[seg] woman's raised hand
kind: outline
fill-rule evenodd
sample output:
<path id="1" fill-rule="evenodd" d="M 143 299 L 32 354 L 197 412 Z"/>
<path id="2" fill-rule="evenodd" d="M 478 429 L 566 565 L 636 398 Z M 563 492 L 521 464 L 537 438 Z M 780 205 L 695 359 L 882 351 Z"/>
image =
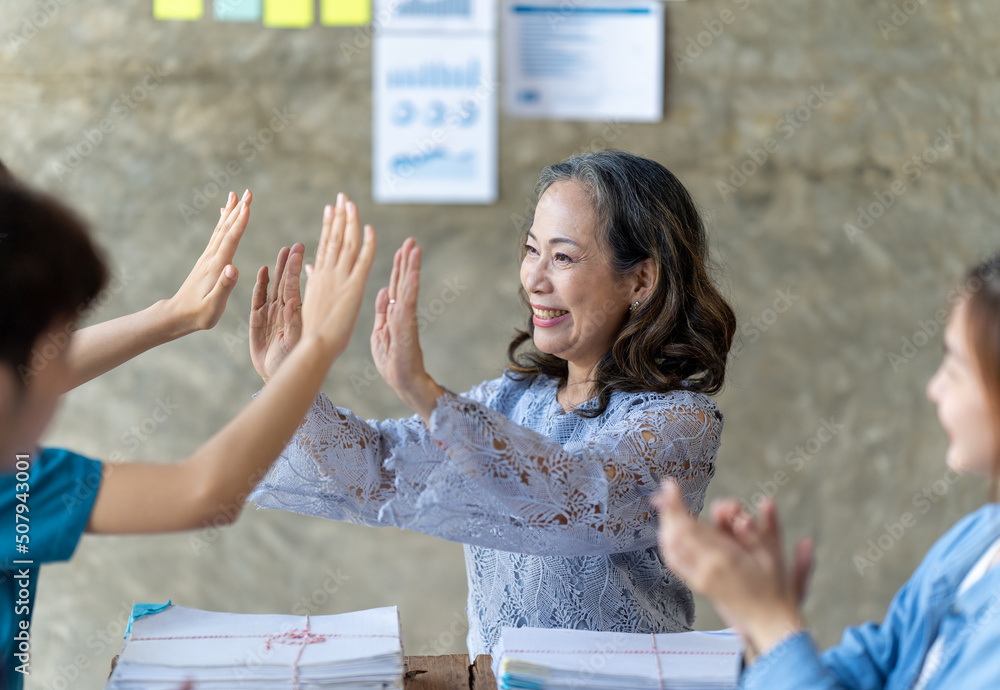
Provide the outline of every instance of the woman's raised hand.
<path id="1" fill-rule="evenodd" d="M 366 283 L 374 258 L 376 241 L 374 229 L 368 224 L 361 230 L 357 206 L 342 194 L 338 198 L 336 207 L 325 206 L 321 236 L 314 265 L 309 274 L 305 299 L 302 309 L 302 339 L 317 338 L 336 356 L 346 349 L 358 317 Z"/>
<path id="2" fill-rule="evenodd" d="M 424 368 L 422 352 L 419 343 L 417 308 L 421 251 L 413 238 L 408 238 L 395 254 L 388 288 L 382 288 L 377 295 L 375 320 L 371 338 L 372 357 L 380 374 L 406 404 L 428 421 L 438 398 L 445 391 L 431 379 Z"/>
<path id="3" fill-rule="evenodd" d="M 300 289 L 300 278 L 303 266 L 304 246 L 299 243 L 279 250 L 271 282 L 266 265 L 259 270 L 252 297 L 250 320 L 250 353 L 255 369 L 265 382 L 272 376 L 306 331 L 340 341 L 342 334 L 337 325 L 326 322 L 327 302 L 337 296 L 328 294 L 326 290 L 362 289 L 370 269 L 375 243 L 374 229 L 367 225 L 362 234 L 356 205 L 339 193 L 336 207 L 325 206 L 320 241 L 314 266 L 307 266 L 310 294 L 316 297 L 317 310 L 305 308 Z M 348 329 L 343 343 L 345 348 L 357 316 L 347 304 L 354 304 L 349 300 L 337 306 L 335 313 L 350 316 Z M 313 311 L 313 322 L 307 329 L 304 325 L 304 314 Z M 354 271 L 364 272 L 364 279 L 356 278 Z"/>
<path id="4" fill-rule="evenodd" d="M 172 312 L 177 315 L 182 331 L 191 332 L 214 327 L 219 321 L 237 281 L 238 273 L 232 261 L 249 219 L 249 207 L 253 196 L 247 189 L 241 201 L 234 193 L 230 192 L 226 207 L 221 210 L 220 218 L 203 253 L 174 296 L 167 300 Z"/>
<path id="5" fill-rule="evenodd" d="M 300 277 L 303 262 L 304 246 L 298 242 L 290 248 L 284 246 L 278 253 L 274 270 L 274 278 L 269 287 L 268 267 L 264 266 L 259 270 L 253 292 L 249 324 L 250 334 L 249 338 L 251 359 L 255 369 L 266 383 L 302 336 Z"/>

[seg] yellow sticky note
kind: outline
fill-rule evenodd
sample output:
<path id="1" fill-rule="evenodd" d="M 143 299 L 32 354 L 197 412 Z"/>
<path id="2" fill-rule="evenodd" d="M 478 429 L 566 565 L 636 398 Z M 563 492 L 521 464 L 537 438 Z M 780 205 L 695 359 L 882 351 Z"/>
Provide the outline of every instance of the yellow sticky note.
<path id="1" fill-rule="evenodd" d="M 154 0 L 153 7 L 153 14 L 155 19 L 162 20 L 196 20 L 202 17 L 204 10 L 203 0 Z"/>
<path id="2" fill-rule="evenodd" d="M 372 5 L 371 0 L 322 0 L 321 9 L 321 20 L 324 25 L 367 25 L 371 20 L 372 13 L 371 9 Z"/>
<path id="3" fill-rule="evenodd" d="M 292 28 L 304 28 L 312 25 L 315 21 L 314 8 L 314 0 L 265 0 L 263 22 L 265 26 Z"/>

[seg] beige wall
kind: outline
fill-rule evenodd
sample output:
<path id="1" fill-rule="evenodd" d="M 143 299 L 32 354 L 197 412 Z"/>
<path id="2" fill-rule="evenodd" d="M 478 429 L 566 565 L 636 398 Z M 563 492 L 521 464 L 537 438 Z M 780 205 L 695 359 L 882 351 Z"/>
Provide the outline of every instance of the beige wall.
<path id="1" fill-rule="evenodd" d="M 444 384 L 457 390 L 497 374 L 518 312 L 514 215 L 522 212 L 539 167 L 603 142 L 654 158 L 675 171 L 689 186 L 711 224 L 716 256 L 744 331 L 721 404 L 727 420 L 711 494 L 746 497 L 773 481 L 790 537 L 816 535 L 819 563 L 807 612 L 822 643 L 834 642 L 842 626 L 882 615 L 891 596 L 936 537 L 986 496 L 980 481 L 944 484 L 943 436 L 922 390 L 940 355 L 940 331 L 931 324 L 968 262 L 998 246 L 996 176 L 1000 163 L 1000 49 L 995 39 L 1000 7 L 986 0 L 959 2 L 890 2 L 694 0 L 668 4 L 669 52 L 691 50 L 692 60 L 667 59 L 669 113 L 661 124 L 608 129 L 606 124 L 500 120 L 500 202 L 490 207 L 376 206 L 370 198 L 370 48 L 346 62 L 339 45 L 356 40 L 352 29 L 266 30 L 259 26 L 151 22 L 149 0 L 110 2 L 49 1 L 59 11 L 17 47 L 9 39 L 46 2 L 4 0 L 0 16 L 0 155 L 21 175 L 65 199 L 88 216 L 120 277 L 99 318 L 116 317 L 171 294 L 203 248 L 220 198 L 189 225 L 178 211 L 231 160 L 243 160 L 239 145 L 284 109 L 294 118 L 231 184 L 256 191 L 252 223 L 236 260 L 242 277 L 220 326 L 162 348 L 71 394 L 46 441 L 105 457 L 115 452 L 160 463 L 183 457 L 243 406 L 259 385 L 246 354 L 246 313 L 254 273 L 283 243 L 315 241 L 321 205 L 342 189 L 358 200 L 365 219 L 379 228 L 381 249 L 369 298 L 387 278 L 392 249 L 411 233 L 425 246 L 424 305 L 458 284 L 462 293 L 425 330 L 427 367 Z M 222 534 L 84 539 L 72 562 L 43 570 L 35 616 L 34 688 L 59 687 L 76 672 L 75 688 L 98 688 L 120 638 L 119 619 L 133 601 L 164 601 L 229 611 L 328 613 L 394 603 L 401 607 L 408 651 L 439 653 L 463 650 L 465 581 L 461 547 L 419 535 L 354 527 L 291 515 L 252 511 Z M 353 386 L 349 376 L 366 368 L 370 298 L 354 343 L 324 386 L 333 399 L 369 417 L 406 412 L 382 382 Z M 53 169 L 109 113 L 118 119 L 114 131 L 63 176 Z M 863 233 L 850 239 L 842 226 L 898 181 L 892 206 Z M 118 96 L 140 86 L 149 69 L 166 73 L 133 109 L 113 111 Z M 854 558 L 904 517 L 908 526 L 881 541 L 890 548 L 860 574 Z M 176 409 L 154 429 L 141 424 L 161 405 Z M 727 8 L 731 20 L 716 37 L 702 31 Z M 893 368 L 904 337 L 924 344 Z M 698 627 L 719 625 L 709 605 L 701 605 Z M 762 166 L 750 157 L 774 138 Z M 752 173 L 744 182 L 729 176 L 744 163 Z M 914 338 L 922 323 L 938 333 Z M 816 451 L 799 461 L 796 446 Z M 915 168 L 914 155 L 934 162 Z"/>

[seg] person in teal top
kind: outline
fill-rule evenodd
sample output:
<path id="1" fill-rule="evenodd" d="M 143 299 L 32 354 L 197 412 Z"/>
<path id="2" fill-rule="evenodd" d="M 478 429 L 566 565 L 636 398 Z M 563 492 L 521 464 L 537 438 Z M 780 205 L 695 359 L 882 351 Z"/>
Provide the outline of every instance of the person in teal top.
<path id="1" fill-rule="evenodd" d="M 22 456 L 20 463 L 26 470 L 0 476 L 0 511 L 5 523 L 0 531 L 3 579 L 0 588 L 0 631 L 16 631 L 13 636 L 5 635 L 3 640 L 4 660 L 16 659 L 15 672 L 20 666 L 29 671 L 31 645 L 30 624 L 38 575 L 37 568 L 41 563 L 69 560 L 86 527 L 100 484 L 102 466 L 100 462 L 65 450 L 45 449 L 31 461 L 29 456 Z M 19 503 L 26 506 L 21 515 L 28 520 L 17 522 L 17 507 Z M 18 531 L 18 524 L 26 527 Z M 1 687 L 11 687 L 10 682 Z"/>
<path id="2" fill-rule="evenodd" d="M 76 331 L 76 321 L 88 318 L 90 306 L 106 282 L 107 271 L 82 222 L 56 200 L 22 186 L 0 166 L 0 655 L 0 688 L 20 689 L 32 669 L 31 619 L 39 566 L 71 557 L 82 533 L 131 534 L 182 530 L 234 520 L 250 490 L 281 452 L 316 396 L 330 366 L 347 345 L 357 318 L 376 245 L 372 227 L 361 229 L 356 206 L 340 194 L 336 206 L 326 206 L 307 302 L 288 305 L 302 312 L 302 339 L 261 393 L 228 424 L 183 461 L 175 464 L 105 463 L 64 450 L 38 448 L 38 442 L 53 416 L 61 394 L 157 345 L 217 323 L 238 278 L 232 260 L 249 219 L 250 191 L 240 200 L 232 193 L 202 256 L 174 296 L 134 314 Z M 266 267 L 258 275 L 267 291 Z M 292 261 L 301 260 L 302 250 L 296 247 Z M 255 302 L 264 303 L 266 295 L 254 293 Z"/>
<path id="3" fill-rule="evenodd" d="M 945 462 L 951 471 L 993 478 L 989 502 L 959 522 L 933 546 L 915 572 L 891 602 L 884 620 L 846 629 L 840 644 L 820 654 L 804 628 L 800 611 L 805 579 L 811 564 L 811 544 L 800 541 L 791 569 L 786 568 L 777 513 L 771 500 L 763 503 L 757 520 L 746 514 L 736 500 L 718 501 L 711 508 L 713 525 L 701 524 L 685 511 L 676 486 L 668 482 L 655 500 L 660 511 L 659 543 L 667 564 L 695 590 L 712 599 L 723 618 L 740 632 L 746 643 L 748 665 L 740 681 L 745 690 L 996 690 L 1000 685 L 1000 506 L 997 502 L 997 484 L 1000 479 L 1000 263 L 999 254 L 969 271 L 944 333 L 945 356 L 940 367 L 927 385 L 927 396 L 936 406 L 939 420 L 949 439 Z"/>

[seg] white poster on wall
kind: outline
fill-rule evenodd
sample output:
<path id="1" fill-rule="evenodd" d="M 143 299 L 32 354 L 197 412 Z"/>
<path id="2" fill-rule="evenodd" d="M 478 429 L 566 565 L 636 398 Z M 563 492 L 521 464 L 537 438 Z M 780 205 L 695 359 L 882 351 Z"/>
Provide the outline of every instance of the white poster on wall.
<path id="1" fill-rule="evenodd" d="M 525 1 L 504 0 L 502 12 L 504 86 L 504 105 L 506 112 L 516 117 L 576 120 L 661 121 L 663 113 L 664 45 L 664 7 L 662 2 L 646 0 L 573 0 Z"/>
<path id="2" fill-rule="evenodd" d="M 375 41 L 373 72 L 373 197 L 381 203 L 493 203 L 497 197 L 497 127 L 498 91 L 495 35 L 470 36 L 439 35 L 428 41 L 428 36 L 385 33 Z"/>

